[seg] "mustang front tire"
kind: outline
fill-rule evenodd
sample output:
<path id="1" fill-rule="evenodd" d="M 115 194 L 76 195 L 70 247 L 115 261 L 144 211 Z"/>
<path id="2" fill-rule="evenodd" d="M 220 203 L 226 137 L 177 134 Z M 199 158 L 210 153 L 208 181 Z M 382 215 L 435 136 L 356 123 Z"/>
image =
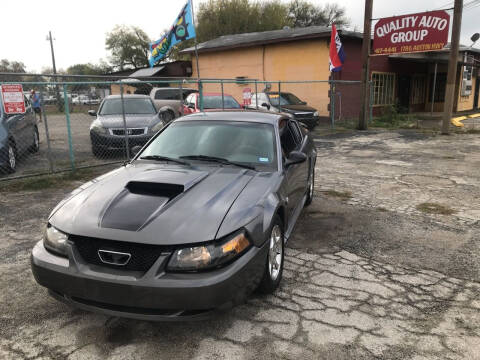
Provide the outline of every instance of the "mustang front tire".
<path id="1" fill-rule="evenodd" d="M 277 214 L 273 221 L 267 241 L 269 247 L 266 264 L 261 282 L 258 289 L 261 293 L 270 294 L 274 292 L 279 285 L 281 281 L 283 271 L 284 255 L 284 232 L 283 225 L 279 216 Z"/>

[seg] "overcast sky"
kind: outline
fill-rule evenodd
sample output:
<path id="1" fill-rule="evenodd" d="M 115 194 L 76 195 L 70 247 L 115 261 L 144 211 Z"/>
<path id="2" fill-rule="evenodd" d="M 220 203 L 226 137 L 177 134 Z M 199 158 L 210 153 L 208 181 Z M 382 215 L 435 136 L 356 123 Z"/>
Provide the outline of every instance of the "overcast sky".
<path id="1" fill-rule="evenodd" d="M 36 72 L 45 67 L 51 67 L 50 47 L 46 39 L 49 29 L 53 33 L 57 68 L 65 69 L 70 65 L 89 62 L 97 63 L 102 58 L 107 60 L 108 54 L 105 48 L 105 35 L 117 24 L 136 25 L 143 29 L 152 38 L 158 38 L 163 29 L 170 27 L 185 1 L 181 0 L 118 0 L 114 1 L 98 0 L 69 1 L 63 0 L 47 0 L 41 1 L 25 0 L 20 3 L 13 1 L 2 1 L 1 12 L 0 59 L 20 61 L 26 65 L 28 72 Z M 377 18 L 449 7 L 453 5 L 453 0 L 374 0 L 373 17 Z M 480 32 L 480 5 L 464 11 L 462 29 L 462 44 L 470 45 L 470 36 L 476 32 Z M 359 31 L 363 30 L 364 1 L 360 0 L 337 0 L 336 2 L 347 9 L 347 15 L 350 19 L 352 27 Z M 325 1 L 311 0 L 315 4 L 324 4 Z M 194 0 L 195 5 L 206 0 Z M 465 0 L 466 3 L 473 0 Z"/>

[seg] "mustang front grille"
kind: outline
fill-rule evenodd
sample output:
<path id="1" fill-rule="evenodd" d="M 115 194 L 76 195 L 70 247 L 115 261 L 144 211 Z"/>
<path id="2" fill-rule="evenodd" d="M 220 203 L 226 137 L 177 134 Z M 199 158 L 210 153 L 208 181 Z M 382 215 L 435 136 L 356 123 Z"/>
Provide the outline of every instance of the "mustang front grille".
<path id="1" fill-rule="evenodd" d="M 116 241 L 87 237 L 82 236 L 70 235 L 69 238 L 73 243 L 85 262 L 96 265 L 133 271 L 140 271 L 144 272 L 148 271 L 162 253 L 169 253 L 174 250 L 171 247 Z M 131 255 L 128 262 L 124 265 L 117 265 L 106 263 L 100 259 L 98 250 L 110 251 L 116 253 L 125 253 Z"/>

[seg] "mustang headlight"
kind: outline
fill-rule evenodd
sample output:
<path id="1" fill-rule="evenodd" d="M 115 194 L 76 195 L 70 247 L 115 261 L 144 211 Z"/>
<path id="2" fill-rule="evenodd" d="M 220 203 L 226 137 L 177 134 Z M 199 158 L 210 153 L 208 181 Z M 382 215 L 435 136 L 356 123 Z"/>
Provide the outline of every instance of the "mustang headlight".
<path id="1" fill-rule="evenodd" d="M 67 256 L 66 246 L 68 238 L 67 234 L 63 233 L 54 227 L 50 224 L 48 224 L 45 231 L 44 238 L 44 245 L 46 249 L 50 251 L 63 256 Z"/>
<path id="2" fill-rule="evenodd" d="M 182 248 L 175 251 L 172 256 L 167 266 L 167 271 L 196 271 L 214 268 L 227 263 L 237 257 L 241 255 L 250 247 L 250 243 L 243 232 L 232 237 L 230 237 L 225 241 L 218 244 L 213 244 L 202 246 Z"/>
<path id="3" fill-rule="evenodd" d="M 107 133 L 107 129 L 103 126 L 103 124 L 97 119 L 93 121 L 90 127 L 90 131 L 92 131 L 98 134 L 105 134 Z"/>
<path id="4" fill-rule="evenodd" d="M 160 121 L 151 128 L 150 131 L 151 133 L 155 133 L 162 129 L 165 125 L 165 122 L 162 120 Z"/>
<path id="5" fill-rule="evenodd" d="M 315 111 L 313 114 L 314 117 L 318 117 L 319 115 L 318 111 Z"/>

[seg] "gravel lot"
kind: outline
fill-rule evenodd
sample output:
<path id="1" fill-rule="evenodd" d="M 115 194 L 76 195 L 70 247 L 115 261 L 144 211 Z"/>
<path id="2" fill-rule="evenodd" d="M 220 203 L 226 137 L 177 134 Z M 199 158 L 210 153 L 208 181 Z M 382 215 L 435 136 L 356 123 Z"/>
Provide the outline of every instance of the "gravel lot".
<path id="1" fill-rule="evenodd" d="M 288 245 L 283 284 L 274 296 L 252 295 L 248 303 L 203 323 L 153 323 L 102 316 L 72 309 L 50 298 L 45 290 L 34 283 L 29 264 L 29 251 L 38 239 L 49 211 L 74 185 L 38 192 L 0 193 L 0 273 L 0 305 L 3 310 L 0 316 L 0 359 L 191 359 L 353 359 L 479 359 L 480 352 L 480 137 L 476 135 L 431 136 L 405 131 L 401 132 L 370 132 L 334 135 L 316 138 L 318 149 L 316 197 L 311 207 L 304 211 Z M 448 215 L 426 213 L 440 210 Z"/>

